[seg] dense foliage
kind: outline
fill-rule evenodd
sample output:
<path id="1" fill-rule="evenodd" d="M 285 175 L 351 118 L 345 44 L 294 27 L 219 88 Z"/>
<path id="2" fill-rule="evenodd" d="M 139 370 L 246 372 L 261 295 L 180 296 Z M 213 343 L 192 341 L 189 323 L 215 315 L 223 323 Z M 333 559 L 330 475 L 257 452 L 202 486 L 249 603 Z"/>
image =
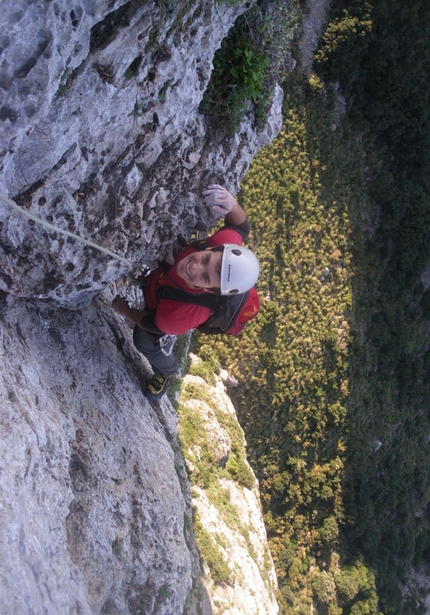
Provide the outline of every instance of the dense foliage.
<path id="1" fill-rule="evenodd" d="M 416 612 L 417 608 L 413 601 L 402 609 L 400 591 L 394 589 L 404 579 L 411 562 L 417 564 L 429 558 L 429 457 L 427 451 L 429 432 L 429 390 L 428 377 L 430 362 L 427 299 L 423 274 L 430 257 L 430 221 L 429 168 L 430 120 L 429 116 L 430 90 L 428 75 L 430 60 L 430 8 L 427 2 L 420 0 L 410 5 L 398 2 L 373 1 L 371 9 L 372 27 L 370 34 L 358 46 L 332 53 L 326 46 L 326 58 L 318 63 L 321 75 L 329 79 L 337 76 L 347 97 L 352 100 L 350 122 L 365 129 L 373 135 L 375 159 L 367 178 L 370 220 L 363 224 L 363 210 L 354 213 L 358 232 L 364 233 L 366 241 L 358 242 L 355 259 L 356 269 L 354 286 L 356 333 L 352 355 L 350 410 L 348 449 L 350 462 L 346 482 L 345 500 L 352 520 L 347 535 L 350 549 L 364 554 L 377 571 L 382 603 L 386 612 Z M 362 446 L 372 437 L 382 442 L 381 448 L 372 460 Z M 355 2 L 349 7 L 342 6 L 344 16 L 350 11 L 366 15 L 370 7 L 364 2 Z"/>
<path id="2" fill-rule="evenodd" d="M 261 313 L 239 340 L 212 340 L 222 360 L 242 383 L 233 393 L 241 422 L 246 432 L 250 459 L 259 475 L 271 550 L 275 559 L 281 591 L 280 600 L 287 612 L 308 613 L 315 596 L 328 608 L 336 592 L 335 577 L 340 572 L 337 549 L 341 522 L 344 518 L 342 484 L 344 472 L 346 403 L 348 395 L 347 363 L 351 306 L 351 234 L 347 206 L 351 196 L 347 180 L 353 159 L 345 150 L 343 162 L 332 176 L 336 191 L 327 193 L 321 182 L 321 174 L 328 172 L 319 144 L 321 130 L 328 140 L 327 149 L 337 141 L 337 134 L 331 131 L 331 115 L 311 117 L 305 100 L 291 94 L 288 98 L 284 129 L 275 143 L 254 161 L 243 187 L 242 202 L 249 214 L 253 230 L 252 241 L 263 266 L 259 290 L 263 299 Z M 363 576 L 357 590 L 375 596 L 374 578 Z M 352 569 L 360 570 L 358 561 Z M 337 152 L 343 146 L 336 142 Z"/>
<path id="3" fill-rule="evenodd" d="M 251 115 L 257 125 L 261 125 L 271 101 L 274 84 L 284 77 L 285 71 L 285 58 L 297 25 L 296 13 L 287 4 L 262 1 L 254 4 L 251 9 L 239 17 L 223 41 L 219 50 L 215 53 L 211 78 L 199 108 L 206 116 L 211 129 L 224 130 L 233 135 L 246 114 Z"/>
<path id="4" fill-rule="evenodd" d="M 241 382 L 233 394 L 249 446 L 248 455 L 260 479 L 265 518 L 280 585 L 279 600 L 284 614 L 309 614 L 312 608 L 321 615 L 404 614 L 423 612 L 420 599 L 402 599 L 400 588 L 411 566 L 430 561 L 429 470 L 429 328 L 430 300 L 423 273 L 430 256 L 429 147 L 429 8 L 424 0 L 409 4 L 376 0 L 369 2 L 341 2 L 335 10 L 316 61 L 317 74 L 307 86 L 290 80 L 286 87 L 285 122 L 280 137 L 254 160 L 240 196 L 253 226 L 251 241 L 263 265 L 259 289 L 263 299 L 261 313 L 240 339 L 211 340 L 221 360 Z M 340 99 L 329 83 L 337 79 L 348 103 L 346 115 L 340 120 Z"/>

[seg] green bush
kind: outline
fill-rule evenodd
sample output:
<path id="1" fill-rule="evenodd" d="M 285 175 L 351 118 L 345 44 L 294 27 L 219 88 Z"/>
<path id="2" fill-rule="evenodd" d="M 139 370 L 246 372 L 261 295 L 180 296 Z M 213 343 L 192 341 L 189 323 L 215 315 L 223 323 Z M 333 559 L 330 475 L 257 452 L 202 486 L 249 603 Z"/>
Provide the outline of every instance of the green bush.
<path id="1" fill-rule="evenodd" d="M 214 541 L 211 536 L 204 528 L 201 522 L 196 516 L 194 523 L 194 525 L 196 536 L 196 541 L 201 557 L 209 568 L 212 580 L 217 585 L 234 585 L 234 576 L 227 563 L 224 559 L 221 550 Z"/>
<path id="2" fill-rule="evenodd" d="M 219 360 L 216 354 L 211 346 L 207 344 L 203 344 L 199 349 L 199 358 L 210 366 L 214 373 L 218 373 L 220 368 Z"/>
<path id="3" fill-rule="evenodd" d="M 233 133 L 242 120 L 250 105 L 253 104 L 257 117 L 262 117 L 265 102 L 263 96 L 263 79 L 270 62 L 269 58 L 257 52 L 246 28 L 246 22 L 238 19 L 219 49 L 215 54 L 213 63 L 214 68 L 210 82 L 202 100 L 201 109 L 211 119 L 224 122 L 229 132 Z"/>
<path id="4" fill-rule="evenodd" d="M 205 423 L 199 413 L 189 409 L 189 408 L 182 404 L 178 405 L 178 412 L 180 415 L 181 419 L 179 427 L 179 437 L 181 445 L 185 449 L 192 444 L 197 445 L 205 441 L 206 435 Z"/>
<path id="5" fill-rule="evenodd" d="M 329 516 L 324 520 L 322 525 L 318 532 L 318 541 L 320 544 L 329 543 L 335 543 L 339 535 L 339 529 L 338 524 L 336 520 L 333 516 Z"/>
<path id="6" fill-rule="evenodd" d="M 341 11 L 339 15 L 334 17 L 328 25 L 322 39 L 322 44 L 316 53 L 314 58 L 316 65 L 320 68 L 328 68 L 328 65 L 334 63 L 337 59 L 346 54 L 348 50 L 357 49 L 359 38 L 363 39 L 372 29 L 372 17 L 371 19 L 372 8 L 369 3 L 364 2 L 362 6 L 350 7 Z"/>
<path id="7" fill-rule="evenodd" d="M 315 95 L 319 94 L 323 91 L 324 87 L 324 84 L 322 80 L 317 75 L 313 73 L 309 78 L 308 81 L 308 88 L 309 92 L 311 95 Z"/>
<path id="8" fill-rule="evenodd" d="M 341 571 L 341 573 L 335 576 L 335 582 L 340 604 L 344 605 L 352 601 L 358 593 L 360 588 L 355 569 L 353 568 L 346 568 Z"/>
<path id="9" fill-rule="evenodd" d="M 230 454 L 229 458 L 226 465 L 226 470 L 234 480 L 238 482 L 238 484 L 248 489 L 252 490 L 255 486 L 255 479 L 251 471 L 244 458 L 240 456 Z"/>
<path id="10" fill-rule="evenodd" d="M 318 601 L 324 604 L 330 604 L 335 600 L 336 596 L 336 588 L 333 576 L 330 572 L 323 571 L 312 581 L 312 587 L 314 594 Z"/>
<path id="11" fill-rule="evenodd" d="M 198 363 L 194 363 L 190 365 L 189 372 L 190 374 L 196 376 L 201 377 L 207 384 L 211 385 L 215 385 L 215 374 L 211 366 L 207 363 L 203 361 L 199 361 Z"/>

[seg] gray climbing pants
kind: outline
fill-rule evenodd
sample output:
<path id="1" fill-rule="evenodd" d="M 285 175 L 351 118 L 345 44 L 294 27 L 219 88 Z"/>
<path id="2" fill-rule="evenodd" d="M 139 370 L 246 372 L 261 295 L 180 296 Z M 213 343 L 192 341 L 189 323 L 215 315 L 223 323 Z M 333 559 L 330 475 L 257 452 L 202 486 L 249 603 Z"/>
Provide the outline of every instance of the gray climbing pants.
<path id="1" fill-rule="evenodd" d="M 133 341 L 136 348 L 144 355 L 151 365 L 155 374 L 165 376 L 175 373 L 179 367 L 176 359 L 173 353 L 169 355 L 163 354 L 159 341 L 162 336 L 146 331 L 139 326 L 135 325 L 133 333 Z"/>

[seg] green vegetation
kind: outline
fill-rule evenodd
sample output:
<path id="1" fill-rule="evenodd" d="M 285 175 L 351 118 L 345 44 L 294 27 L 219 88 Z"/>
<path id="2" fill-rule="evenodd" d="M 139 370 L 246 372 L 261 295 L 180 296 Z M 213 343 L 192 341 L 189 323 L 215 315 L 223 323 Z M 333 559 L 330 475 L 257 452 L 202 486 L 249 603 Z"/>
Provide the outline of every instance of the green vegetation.
<path id="1" fill-rule="evenodd" d="M 224 39 L 220 49 L 214 57 L 214 77 L 211 81 L 210 87 L 206 90 L 201 109 L 206 110 L 212 106 L 228 126 L 231 132 L 235 129 L 243 118 L 250 102 L 254 104 L 259 116 L 263 113 L 262 108 L 264 104 L 263 89 L 263 80 L 264 72 L 270 62 L 269 58 L 255 52 L 252 47 L 252 42 L 239 21 L 231 30 L 228 37 Z"/>
<path id="2" fill-rule="evenodd" d="M 356 246 L 354 284 L 356 326 L 351 355 L 351 394 L 349 402 L 348 472 L 345 477 L 345 502 L 349 522 L 345 531 L 351 553 L 364 554 L 369 564 L 374 567 L 382 606 L 385 613 L 419 613 L 419 606 L 402 606 L 399 587 L 412 563 L 429 561 L 428 479 L 430 467 L 426 449 L 429 435 L 429 395 L 428 370 L 430 361 L 425 289 L 421 277 L 429 261 L 430 217 L 428 148 L 430 139 L 428 61 L 430 54 L 430 28 L 427 3 L 420 1 L 407 8 L 397 3 L 372 2 L 372 29 L 351 71 L 353 49 L 329 55 L 320 66 L 321 76 L 339 75 L 345 95 L 354 98 L 349 120 L 372 135 L 373 158 L 366 184 L 369 206 L 353 213 L 357 239 Z M 369 442 L 382 441 L 382 446 L 375 455 L 367 455 Z"/>
<path id="3" fill-rule="evenodd" d="M 263 264 L 259 288 L 262 299 L 261 313 L 238 340 L 227 337 L 209 340 L 220 361 L 241 383 L 232 393 L 260 484 L 267 530 L 280 586 L 279 601 L 283 615 L 317 613 L 321 615 L 410 615 L 423 612 L 422 601 L 403 601 L 400 589 L 412 565 L 430 562 L 429 441 L 430 295 L 421 278 L 430 257 L 429 143 L 430 135 L 428 61 L 430 54 L 428 8 L 424 0 L 408 4 L 377 0 L 338 3 L 316 59 L 314 76 L 306 82 L 291 78 L 286 85 L 284 127 L 278 139 L 255 159 L 242 188 L 241 201 L 253 225 L 250 241 Z M 338 92 L 329 84 L 337 80 L 347 101 L 346 115 L 341 118 Z"/>
<path id="4" fill-rule="evenodd" d="M 226 469 L 228 473 L 238 484 L 251 490 L 255 487 L 255 479 L 244 458 L 240 451 L 235 451 L 230 455 L 226 465 Z"/>
<path id="5" fill-rule="evenodd" d="M 175 344 L 173 350 L 179 365 L 179 370 L 173 377 L 169 384 L 167 394 L 169 399 L 174 406 L 177 405 L 180 392 L 182 375 L 188 371 L 190 367 L 188 357 L 188 353 L 192 336 L 192 331 L 178 336 Z"/>
<path id="6" fill-rule="evenodd" d="M 196 513 L 195 512 L 194 525 L 197 545 L 202 558 L 209 568 L 213 582 L 217 585 L 234 585 L 234 576 L 227 563 L 224 559 L 221 550 L 213 538 L 204 528 Z"/>
<path id="7" fill-rule="evenodd" d="M 193 486 L 194 516 L 194 527 L 197 546 L 202 560 L 209 568 L 212 581 L 216 585 L 232 585 L 241 582 L 241 571 L 230 567 L 225 558 L 224 551 L 228 546 L 221 530 L 217 532 L 208 532 L 204 528 L 197 512 L 198 498 L 205 497 L 216 510 L 223 527 L 226 526 L 237 535 L 242 536 L 246 543 L 249 554 L 261 569 L 261 574 L 268 588 L 273 592 L 272 581 L 269 574 L 271 563 L 269 552 L 265 553 L 262 562 L 258 560 L 250 535 L 252 529 L 245 525 L 232 496 L 233 484 L 238 488 L 255 489 L 255 478 L 246 461 L 244 436 L 234 414 L 228 409 L 220 407 L 213 390 L 208 385 L 214 386 L 216 382 L 216 375 L 219 370 L 219 363 L 210 345 L 202 345 L 200 349 L 202 357 L 197 363 L 192 361 L 190 368 L 190 374 L 204 380 L 190 379 L 182 383 L 178 406 L 179 426 L 179 438 L 182 452 L 187 461 L 190 482 Z M 224 444 L 230 440 L 231 443 L 227 451 Z"/>
<path id="8" fill-rule="evenodd" d="M 354 155 L 345 148 L 342 168 L 329 168 L 332 161 L 324 159 L 319 140 L 324 133 L 328 152 L 341 150 L 342 140 L 331 129 L 332 113 L 321 114 L 321 102 L 297 96 L 298 84 L 287 95 L 285 128 L 271 148 L 263 151 L 253 163 L 243 187 L 242 199 L 253 228 L 252 241 L 263 266 L 259 290 L 263 298 L 261 313 L 239 340 L 224 338 L 212 342 L 222 361 L 241 383 L 234 398 L 250 449 L 256 452 L 251 460 L 261 479 L 262 498 L 272 553 L 275 558 L 281 591 L 280 601 L 288 614 L 298 608 L 310 608 L 318 584 L 310 570 L 318 566 L 326 567 L 333 578 L 339 570 L 338 559 L 331 559 L 338 545 L 339 525 L 344 515 L 341 491 L 345 448 L 344 425 L 348 392 L 347 361 L 351 307 L 351 234 L 347 206 L 350 191 L 348 180 L 353 170 Z M 330 173 L 337 191 L 323 194 L 322 173 Z M 233 363 L 228 358 L 232 356 L 238 357 Z"/>
<path id="9" fill-rule="evenodd" d="M 125 79 L 131 79 L 137 76 L 142 60 L 142 55 L 138 55 L 130 64 L 126 70 L 124 74 Z"/>
<path id="10" fill-rule="evenodd" d="M 199 356 L 200 360 L 197 362 L 190 365 L 189 373 L 193 375 L 199 376 L 205 380 L 210 385 L 215 385 L 215 374 L 218 374 L 220 367 L 218 360 L 212 351 L 210 345 L 202 345 L 199 350 Z"/>
<path id="11" fill-rule="evenodd" d="M 60 78 L 60 82 L 59 83 L 58 88 L 54 96 L 55 98 L 63 96 L 67 90 L 68 90 L 76 76 L 77 69 L 70 71 L 67 67 L 63 72 Z"/>
<path id="12" fill-rule="evenodd" d="M 222 124 L 231 135 L 249 111 L 253 112 L 257 125 L 261 125 L 266 116 L 266 112 L 270 104 L 275 80 L 283 76 L 285 55 L 291 43 L 297 23 L 295 12 L 288 7 L 269 4 L 269 10 L 261 8 L 260 3 L 256 3 L 250 10 L 238 18 L 214 57 L 214 68 L 209 85 L 204 95 L 200 108 L 206 115 L 210 124 L 214 124 L 219 128 Z"/>
<path id="13" fill-rule="evenodd" d="M 213 494 L 221 493 L 220 484 L 223 480 L 232 480 L 241 486 L 250 489 L 254 488 L 255 480 L 246 462 L 245 447 L 243 435 L 234 416 L 219 408 L 213 394 L 204 382 L 184 383 L 180 393 L 178 407 L 179 423 L 179 436 L 182 452 L 194 468 L 189 478 L 192 484 L 209 491 L 213 488 Z M 219 369 L 219 365 L 208 345 L 204 345 L 200 351 L 207 360 L 201 359 L 198 363 L 190 365 L 190 374 L 201 377 L 209 385 L 215 385 L 215 374 Z M 229 435 L 232 443 L 227 459 L 220 459 L 217 440 L 213 431 L 214 422 Z M 220 500 L 216 506 L 220 508 Z M 209 434 L 208 428 L 213 429 Z"/>
<path id="14" fill-rule="evenodd" d="M 129 117 L 133 116 L 138 117 L 142 117 L 144 113 L 145 106 L 143 102 L 138 103 L 136 102 L 133 110 L 129 115 Z"/>
<path id="15" fill-rule="evenodd" d="M 167 90 L 170 86 L 170 81 L 166 81 L 160 90 L 159 95 L 159 99 L 161 102 L 165 102 L 165 99 Z"/>
<path id="16" fill-rule="evenodd" d="M 372 29 L 372 6 L 367 2 L 359 2 L 347 8 L 335 12 L 324 34 L 321 46 L 315 55 L 315 65 L 332 64 L 336 59 L 339 63 L 346 54 L 357 53 L 357 45 L 366 46 L 368 39 L 366 36 Z M 339 76 L 334 71 L 332 76 Z"/>

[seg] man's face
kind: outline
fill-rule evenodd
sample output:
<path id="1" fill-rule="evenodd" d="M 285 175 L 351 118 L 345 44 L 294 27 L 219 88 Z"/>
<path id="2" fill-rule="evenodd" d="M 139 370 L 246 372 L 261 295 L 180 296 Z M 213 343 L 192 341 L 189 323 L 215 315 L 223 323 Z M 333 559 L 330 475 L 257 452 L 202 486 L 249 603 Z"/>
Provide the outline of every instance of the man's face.
<path id="1" fill-rule="evenodd" d="M 180 260 L 177 264 L 176 271 L 180 278 L 184 280 L 188 287 L 195 288 L 210 289 L 220 287 L 220 278 L 222 257 L 223 253 L 220 251 L 213 251 L 210 247 L 203 251 L 194 252 Z"/>

